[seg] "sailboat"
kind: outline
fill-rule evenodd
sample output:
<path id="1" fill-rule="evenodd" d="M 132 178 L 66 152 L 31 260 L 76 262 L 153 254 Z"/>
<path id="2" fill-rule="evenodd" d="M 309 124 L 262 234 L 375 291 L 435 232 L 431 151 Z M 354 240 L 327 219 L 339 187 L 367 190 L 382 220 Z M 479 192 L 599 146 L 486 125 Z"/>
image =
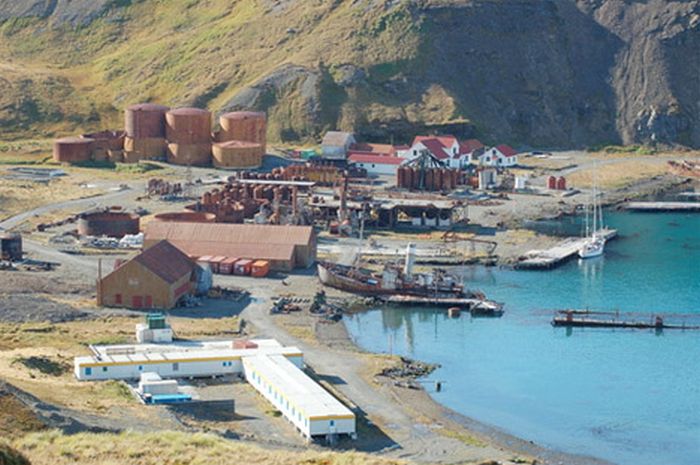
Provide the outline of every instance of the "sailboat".
<path id="1" fill-rule="evenodd" d="M 592 198 L 591 207 L 592 205 L 592 228 L 589 227 L 589 206 L 586 207 L 586 241 L 578 252 L 579 257 L 583 259 L 598 257 L 603 255 L 606 242 L 605 236 L 603 233 L 603 225 L 602 206 L 598 203 L 597 186 L 594 178 Z"/>

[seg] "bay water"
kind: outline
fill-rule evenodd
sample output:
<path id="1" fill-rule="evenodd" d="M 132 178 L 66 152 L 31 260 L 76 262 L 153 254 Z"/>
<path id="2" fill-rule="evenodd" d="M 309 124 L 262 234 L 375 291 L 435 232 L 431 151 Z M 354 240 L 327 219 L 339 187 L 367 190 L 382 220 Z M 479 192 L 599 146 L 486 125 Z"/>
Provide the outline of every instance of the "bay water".
<path id="1" fill-rule="evenodd" d="M 608 243 L 604 257 L 586 260 L 573 260 L 551 271 L 518 271 L 500 268 L 468 267 L 459 270 L 469 287 L 483 290 L 489 298 L 506 303 L 506 313 L 501 319 L 447 317 L 446 311 L 423 308 L 384 308 L 347 316 L 346 325 L 356 343 L 367 350 L 404 355 L 442 365 L 428 379 L 444 381 L 442 391 L 430 393 L 437 401 L 462 414 L 537 443 L 563 451 L 600 457 L 622 465 L 700 465 L 700 331 L 589 329 L 553 328 L 550 323 L 556 309 L 619 310 L 647 315 L 666 314 L 669 320 L 687 314 L 695 324 L 700 320 L 700 214 L 650 214 L 615 212 L 607 214 L 606 224 L 619 230 L 619 238 Z M 537 224 L 537 228 L 554 234 L 580 234 L 580 218 Z"/>

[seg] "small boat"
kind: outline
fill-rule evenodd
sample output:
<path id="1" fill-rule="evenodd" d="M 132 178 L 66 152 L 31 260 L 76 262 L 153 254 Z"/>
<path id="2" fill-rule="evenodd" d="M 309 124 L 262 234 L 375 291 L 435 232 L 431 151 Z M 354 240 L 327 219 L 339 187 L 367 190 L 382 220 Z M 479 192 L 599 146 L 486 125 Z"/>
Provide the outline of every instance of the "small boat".
<path id="1" fill-rule="evenodd" d="M 606 243 L 606 239 L 603 233 L 603 222 L 602 209 L 597 198 L 597 187 L 594 179 L 592 199 L 592 228 L 589 228 L 589 211 L 587 206 L 586 210 L 585 231 L 587 239 L 582 247 L 578 251 L 579 257 L 583 259 L 595 258 L 603 255 Z"/>

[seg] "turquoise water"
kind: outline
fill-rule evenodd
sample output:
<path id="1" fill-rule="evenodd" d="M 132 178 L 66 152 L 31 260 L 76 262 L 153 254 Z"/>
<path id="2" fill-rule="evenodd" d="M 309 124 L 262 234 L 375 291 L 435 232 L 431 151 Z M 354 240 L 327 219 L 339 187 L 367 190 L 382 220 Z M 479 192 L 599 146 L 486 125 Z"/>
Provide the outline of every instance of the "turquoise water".
<path id="1" fill-rule="evenodd" d="M 470 286 L 484 290 L 489 297 L 506 303 L 506 315 L 500 319 L 447 319 L 445 312 L 426 309 L 383 309 L 350 316 L 345 321 L 354 341 L 368 350 L 400 354 L 443 365 L 430 378 L 445 381 L 444 391 L 432 394 L 437 401 L 465 415 L 540 444 L 568 452 L 596 456 L 623 465 L 700 465 L 700 332 L 645 331 L 553 328 L 550 324 L 553 309 L 573 308 L 614 309 L 625 311 L 693 314 L 700 318 L 700 215 L 614 213 L 607 215 L 607 224 L 620 230 L 621 238 L 608 244 L 605 257 L 586 261 L 574 260 L 555 270 L 542 272 L 475 267 L 462 270 Z M 542 226 L 562 232 L 579 231 L 580 225 L 568 221 Z"/>

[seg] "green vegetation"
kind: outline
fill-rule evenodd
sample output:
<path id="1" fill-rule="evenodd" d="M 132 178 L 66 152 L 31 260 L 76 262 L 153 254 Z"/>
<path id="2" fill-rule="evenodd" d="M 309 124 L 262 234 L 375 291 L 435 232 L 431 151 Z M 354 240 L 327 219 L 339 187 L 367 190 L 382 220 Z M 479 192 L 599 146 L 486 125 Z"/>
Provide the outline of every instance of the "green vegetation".
<path id="1" fill-rule="evenodd" d="M 166 431 L 154 433 L 128 432 L 117 434 L 107 434 L 83 433 L 72 435 L 64 435 L 57 431 L 32 433 L 12 442 L 11 446 L 27 457 L 33 465 L 66 465 L 96 463 L 103 465 L 112 465 L 128 463 L 136 463 L 140 465 L 181 464 L 199 465 L 217 463 L 237 462 L 249 464 L 303 465 L 390 465 L 403 464 L 403 461 L 392 460 L 355 452 L 319 452 L 315 451 L 295 452 L 284 450 L 267 449 L 241 441 L 229 441 L 214 435 L 201 433 L 191 434 L 180 432 Z"/>
<path id="2" fill-rule="evenodd" d="M 653 155 L 657 153 L 657 149 L 653 147 L 642 145 L 628 145 L 624 146 L 616 145 L 607 145 L 603 146 L 597 146 L 593 147 L 588 150 L 590 152 L 601 152 L 609 154 L 621 153 L 626 154 L 649 155 Z"/>
<path id="3" fill-rule="evenodd" d="M 122 109 L 131 102 L 150 101 L 172 105 L 200 105 L 218 111 L 247 87 L 274 74 L 276 82 L 263 88 L 252 104 L 268 112 L 270 142 L 313 140 L 330 127 L 404 117 L 406 103 L 424 101 L 423 89 L 401 90 L 399 97 L 375 84 L 411 70 L 404 67 L 416 62 L 421 51 L 421 14 L 413 9 L 410 2 L 403 2 L 389 9 L 359 7 L 350 2 L 290 2 L 284 6 L 266 7 L 254 0 L 212 1 L 173 0 L 169 2 L 114 0 L 108 5 L 111 9 L 88 25 L 46 27 L 45 21 L 37 19 L 10 20 L 0 24 L 0 49 L 8 59 L 0 67 L 5 82 L 0 93 L 0 138 L 9 139 L 40 135 L 49 137 L 120 127 L 123 123 Z M 449 121 L 455 113 L 448 94 L 434 94 L 430 101 L 411 105 L 409 120 Z M 351 91 L 337 82 L 343 75 L 332 71 L 350 62 L 366 72 L 372 86 L 359 82 Z M 288 64 L 301 66 L 309 73 L 291 77 L 279 69 Z"/>
<path id="4" fill-rule="evenodd" d="M 31 356 L 29 357 L 19 357 L 14 360 L 13 363 L 18 363 L 23 365 L 30 370 L 36 370 L 44 374 L 54 376 L 60 376 L 70 369 L 70 366 L 63 362 L 44 357 Z"/>

